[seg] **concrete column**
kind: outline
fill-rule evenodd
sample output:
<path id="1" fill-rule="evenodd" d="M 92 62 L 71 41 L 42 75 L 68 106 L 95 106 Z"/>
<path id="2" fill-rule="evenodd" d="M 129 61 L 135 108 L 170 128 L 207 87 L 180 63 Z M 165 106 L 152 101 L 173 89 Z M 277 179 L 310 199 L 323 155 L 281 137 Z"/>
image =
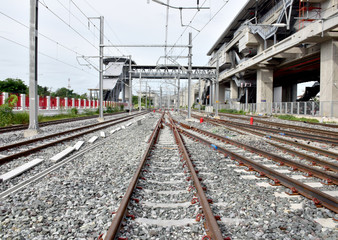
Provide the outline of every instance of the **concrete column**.
<path id="1" fill-rule="evenodd" d="M 75 108 L 75 98 L 72 98 L 72 108 Z"/>
<path id="2" fill-rule="evenodd" d="M 230 80 L 230 99 L 232 99 L 233 100 L 238 98 L 238 88 L 235 82 L 236 81 Z"/>
<path id="3" fill-rule="evenodd" d="M 218 94 L 219 98 L 219 102 L 220 104 L 224 104 L 225 100 L 225 95 L 226 85 L 224 84 L 221 85 L 220 83 L 219 88 L 219 96 Z"/>
<path id="4" fill-rule="evenodd" d="M 257 109 L 258 113 L 266 113 L 268 109 L 265 107 L 273 102 L 273 70 L 261 68 L 261 69 L 257 70 L 257 100 L 256 98 L 257 105 Z"/>
<path id="5" fill-rule="evenodd" d="M 46 96 L 47 105 L 46 109 L 49 110 L 51 109 L 51 100 L 50 96 Z"/>
<path id="6" fill-rule="evenodd" d="M 26 103 L 25 98 L 26 100 L 26 95 L 24 94 L 20 94 L 21 98 L 21 110 L 25 111 L 26 107 L 25 105 Z"/>
<path id="7" fill-rule="evenodd" d="M 57 103 L 56 109 L 59 110 L 60 108 L 60 97 L 56 97 L 56 103 L 57 101 L 56 105 Z"/>
<path id="8" fill-rule="evenodd" d="M 6 103 L 6 99 L 8 99 L 9 94 L 6 92 L 1 93 L 3 94 L 3 100 L 2 104 L 5 104 Z"/>
<path id="9" fill-rule="evenodd" d="M 291 101 L 294 102 L 296 102 L 297 98 L 297 91 L 298 89 L 297 84 L 293 84 L 292 87 L 292 97 Z"/>
<path id="10" fill-rule="evenodd" d="M 320 100 L 322 108 L 321 110 L 323 116 L 334 117 L 338 117 L 338 40 L 331 40 L 321 44 L 320 69 Z"/>
<path id="11" fill-rule="evenodd" d="M 64 98 L 65 102 L 65 109 L 68 109 L 68 98 L 66 97 Z"/>

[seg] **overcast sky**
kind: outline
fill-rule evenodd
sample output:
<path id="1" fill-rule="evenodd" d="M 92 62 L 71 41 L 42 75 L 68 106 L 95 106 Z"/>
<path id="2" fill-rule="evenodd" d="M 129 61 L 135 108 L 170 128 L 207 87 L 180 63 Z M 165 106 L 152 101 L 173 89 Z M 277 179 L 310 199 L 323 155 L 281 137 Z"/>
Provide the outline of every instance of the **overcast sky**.
<path id="1" fill-rule="evenodd" d="M 86 17 L 97 17 L 101 15 L 105 18 L 104 32 L 105 36 L 105 44 L 164 44 L 165 40 L 166 7 L 149 0 L 40 0 L 39 7 L 39 71 L 38 85 L 50 87 L 54 91 L 58 88 L 67 87 L 69 78 L 71 88 L 80 93 L 86 93 L 87 89 L 95 87 L 98 83 L 98 73 L 95 69 L 79 65 L 76 56 L 97 56 L 99 43 L 99 20 L 91 20 L 97 25 L 88 27 L 88 21 Z M 211 8 L 207 10 L 183 10 L 182 21 L 186 26 L 193 19 L 191 26 L 187 29 L 181 26 L 180 14 L 179 10 L 170 9 L 169 13 L 168 44 L 188 44 L 188 32 L 193 33 L 193 65 L 206 65 L 208 61 L 206 54 L 247 0 L 199 0 L 200 4 Z M 29 43 L 29 22 L 30 0 L 12 0 L 10 1 L 1 1 L 0 10 L 0 81 L 9 78 L 21 78 L 27 85 L 29 80 L 29 53 L 28 49 Z M 136 48 L 121 49 L 107 48 L 104 56 L 112 56 L 131 55 L 137 64 L 146 64 L 155 65 L 160 56 L 164 56 L 164 49 Z M 170 0 L 170 4 L 174 6 L 196 6 L 197 0 Z M 92 58 L 91 62 L 98 67 L 98 59 Z M 182 49 L 174 50 L 173 55 L 181 54 Z M 216 14 L 225 3 L 224 7 L 216 16 Z M 186 59 L 180 63 L 187 64 Z M 86 63 L 80 59 L 80 63 Z"/>

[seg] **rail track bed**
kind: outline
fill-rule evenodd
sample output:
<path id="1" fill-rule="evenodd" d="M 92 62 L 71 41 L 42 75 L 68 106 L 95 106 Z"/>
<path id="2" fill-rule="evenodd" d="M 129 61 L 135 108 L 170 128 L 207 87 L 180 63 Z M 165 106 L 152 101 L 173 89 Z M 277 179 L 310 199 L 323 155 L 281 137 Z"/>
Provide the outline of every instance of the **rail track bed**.
<path id="1" fill-rule="evenodd" d="M 296 137 L 291 138 L 277 134 L 268 135 L 257 130 L 226 125 L 211 118 L 201 123 L 197 120 L 186 120 L 186 115 L 173 113 L 172 117 L 158 113 L 151 113 L 140 117 L 141 124 L 134 123 L 127 126 L 129 120 L 86 135 L 85 140 L 104 131 L 107 135 L 92 144 L 85 143 L 84 148 L 58 162 L 60 166 L 41 175 L 43 165 L 38 165 L 25 174 L 13 178 L 8 187 L 6 182 L 0 183 L 0 239 L 7 239 L 138 239 L 338 239 L 337 222 L 333 219 L 338 219 L 337 208 L 338 195 L 337 182 L 337 147 L 326 143 L 307 142 Z M 70 140 L 57 146 L 60 150 L 75 143 Z M 19 185 L 30 178 L 30 173 L 38 178 L 26 185 Z M 51 153 L 46 149 L 35 153 L 50 157 Z M 1 194 L 18 185 L 22 187 L 5 195 Z M 0 171 L 4 172 L 5 165 L 1 165 Z M 8 164 L 23 158 L 19 157 Z M 120 128 L 117 132 L 112 130 Z"/>

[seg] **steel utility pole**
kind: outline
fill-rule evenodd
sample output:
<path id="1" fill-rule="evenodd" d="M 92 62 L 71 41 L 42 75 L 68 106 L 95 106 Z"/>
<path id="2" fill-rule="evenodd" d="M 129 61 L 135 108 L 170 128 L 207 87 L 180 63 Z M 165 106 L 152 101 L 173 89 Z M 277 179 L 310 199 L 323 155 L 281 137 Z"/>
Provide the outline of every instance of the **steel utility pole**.
<path id="1" fill-rule="evenodd" d="M 147 111 L 147 82 L 146 80 L 145 93 L 145 108 Z"/>
<path id="2" fill-rule="evenodd" d="M 99 113 L 99 117 L 98 121 L 104 121 L 103 112 L 103 54 L 104 36 L 104 27 L 103 29 L 104 22 L 104 17 L 102 16 L 100 16 L 100 46 L 99 51 L 100 55 L 99 72 L 99 94 L 100 102 Z"/>
<path id="3" fill-rule="evenodd" d="M 218 117 L 219 99 L 219 54 L 217 54 L 216 72 L 216 86 L 215 93 L 216 103 L 216 107 L 215 116 Z"/>
<path id="4" fill-rule="evenodd" d="M 140 86 L 139 91 L 139 97 L 138 102 L 139 108 L 139 112 L 141 112 L 141 71 L 139 74 L 139 82 Z"/>
<path id="5" fill-rule="evenodd" d="M 29 33 L 30 39 L 30 51 L 29 74 L 29 125 L 28 129 L 24 133 L 24 137 L 30 137 L 38 134 L 39 127 L 38 122 L 38 103 L 37 92 L 38 70 L 38 0 L 30 0 L 30 35 Z"/>
<path id="6" fill-rule="evenodd" d="M 191 83 L 192 65 L 192 34 L 190 31 L 189 36 L 189 45 L 188 62 L 188 119 L 191 119 Z"/>
<path id="7" fill-rule="evenodd" d="M 198 101 L 199 105 L 199 112 L 201 112 L 201 106 L 202 108 L 201 100 L 202 96 L 201 89 L 201 77 L 199 77 L 199 103 Z"/>
<path id="8" fill-rule="evenodd" d="M 162 86 L 160 86 L 160 109 L 162 109 Z"/>
<path id="9" fill-rule="evenodd" d="M 132 66 L 131 58 L 131 54 L 129 57 L 129 115 L 131 115 L 132 109 L 132 85 L 131 70 L 131 64 Z"/>
<path id="10" fill-rule="evenodd" d="M 180 74 L 178 77 L 178 86 L 177 84 L 178 92 L 177 98 L 178 104 L 178 112 L 180 112 Z"/>

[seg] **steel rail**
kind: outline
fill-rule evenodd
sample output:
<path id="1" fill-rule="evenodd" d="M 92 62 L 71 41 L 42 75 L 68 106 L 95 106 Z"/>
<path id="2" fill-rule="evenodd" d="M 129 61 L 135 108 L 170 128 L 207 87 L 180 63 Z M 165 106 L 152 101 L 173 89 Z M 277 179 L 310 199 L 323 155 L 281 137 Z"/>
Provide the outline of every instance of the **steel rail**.
<path id="1" fill-rule="evenodd" d="M 259 173 L 261 176 L 265 176 L 271 179 L 276 182 L 278 179 L 278 183 L 290 189 L 294 192 L 296 192 L 312 200 L 318 205 L 318 203 L 338 214 L 338 201 L 336 198 L 329 195 L 321 191 L 311 187 L 297 180 L 291 178 L 285 175 L 254 161 L 245 157 L 243 157 L 235 153 L 221 147 L 217 147 L 217 150 L 225 155 L 237 160 L 241 164 L 245 165 Z M 209 146 L 211 146 L 212 143 L 204 139 L 186 131 L 180 128 L 179 131 L 190 137 L 199 141 Z"/>
<path id="2" fill-rule="evenodd" d="M 87 116 L 72 118 L 68 119 L 52 120 L 54 121 L 39 122 L 39 127 L 43 127 L 51 125 L 55 125 L 65 123 L 84 120 L 96 118 L 99 116 L 97 115 L 93 116 Z M 23 130 L 28 128 L 28 124 L 19 124 L 21 125 L 16 125 L 4 127 L 0 127 L 0 133 L 4 133 L 12 131 L 16 131 Z M 106 115 L 104 116 L 108 116 L 122 114 L 125 112 L 121 113 L 104 114 Z"/>
<path id="3" fill-rule="evenodd" d="M 253 121 L 260 123 L 273 126 L 279 127 L 296 129 L 297 130 L 310 131 L 325 135 L 331 135 L 335 137 L 338 137 L 338 132 L 334 132 L 325 130 L 317 129 L 312 128 L 303 126 L 298 126 L 290 124 L 281 123 L 275 122 L 270 122 L 265 120 L 257 119 L 255 116 L 254 118 L 255 120 Z M 249 120 L 249 117 L 251 116 L 243 117 L 229 114 L 219 113 L 219 115 L 228 117 L 233 118 L 244 120 Z M 329 126 L 325 125 L 325 127 L 330 127 L 330 124 Z"/>
<path id="4" fill-rule="evenodd" d="M 0 158 L 0 166 L 5 163 L 10 161 L 16 158 L 28 155 L 35 152 L 47 147 L 54 145 L 61 142 L 75 138 L 101 129 L 115 125 L 132 119 L 133 117 L 144 114 L 144 113 L 140 114 L 136 114 L 133 116 L 129 116 L 117 119 L 114 119 L 114 121 L 109 121 L 110 123 L 105 122 L 103 126 L 101 126 L 82 132 L 66 137 L 47 143 L 27 150 Z M 94 124 L 97 125 L 102 125 L 102 123 L 98 123 L 100 124 Z"/>
<path id="5" fill-rule="evenodd" d="M 310 125 L 314 125 L 326 127 L 331 128 L 329 127 L 334 128 L 338 128 L 338 124 L 319 123 L 314 122 L 302 121 L 290 120 L 286 120 L 289 121 L 296 122 L 300 123 L 298 122 L 303 122 Z M 269 117 L 259 116 L 251 116 L 245 115 L 248 117 L 253 117 L 255 119 L 266 119 Z M 219 113 L 219 115 L 230 116 L 230 117 L 235 116 L 236 116 L 235 114 L 231 114 L 227 113 L 228 114 L 223 113 Z M 242 117 L 244 118 L 242 119 L 248 119 L 246 118 Z M 304 128 L 306 128 L 305 126 Z"/>
<path id="6" fill-rule="evenodd" d="M 318 165 L 323 167 L 327 170 L 331 170 L 335 172 L 338 172 L 338 164 L 336 164 L 336 163 L 323 160 L 297 151 L 271 142 L 272 141 L 267 141 L 267 143 L 275 147 L 280 149 L 285 152 L 288 152 L 299 157 L 300 158 L 305 159 L 312 162 L 313 165 Z M 239 131 L 236 129 L 230 129 L 233 131 L 243 134 L 243 133 L 244 132 Z M 215 122 L 210 122 L 210 123 L 218 126 L 222 126 L 222 124 L 214 123 Z M 265 137 L 264 133 L 258 136 Z M 338 154 L 334 157 L 338 158 Z M 289 145 L 293 145 L 291 141 L 290 142 L 291 144 Z M 244 133 L 245 134 L 247 134 L 248 133 Z M 305 147 L 307 147 L 306 144 Z"/>
<path id="7" fill-rule="evenodd" d="M 153 132 L 156 133 L 152 135 L 152 137 L 150 143 L 149 143 L 136 171 L 123 198 L 111 224 L 106 234 L 104 239 L 107 240 L 114 240 L 120 228 L 122 222 L 126 214 L 128 205 L 139 178 L 142 170 L 146 161 L 150 154 L 151 150 L 153 147 L 158 137 L 159 132 L 161 127 L 162 127 L 162 122 L 164 114 L 165 113 L 163 113 L 156 126 Z"/>
<path id="8" fill-rule="evenodd" d="M 300 143 L 281 138 L 282 137 L 272 136 L 268 136 L 268 137 L 272 140 L 286 144 L 293 146 L 296 146 L 304 150 L 310 151 L 315 153 L 318 154 L 338 160 L 338 155 L 332 152 L 318 148 Z M 252 134 L 257 135 L 263 137 L 267 137 L 267 136 L 266 134 L 259 132 L 256 130 L 250 129 L 250 127 L 243 127 L 245 126 L 239 127 L 238 126 L 236 127 Z M 208 119 L 205 120 L 209 122 L 212 124 L 220 124 L 224 126 L 225 125 L 224 123 L 220 123 L 216 120 Z M 233 131 L 239 132 L 238 129 L 236 129 Z"/>
<path id="9" fill-rule="evenodd" d="M 315 157 L 305 154 L 289 148 L 287 148 L 271 142 L 269 141 L 270 142 L 266 142 L 269 144 L 284 151 L 284 152 L 288 152 L 299 157 L 307 160 L 311 162 L 312 162 L 313 165 L 318 165 L 323 167 L 327 170 L 331 170 L 335 172 L 338 172 L 338 164 L 333 162 L 329 162 L 324 160 L 319 159 Z M 337 156 L 338 158 L 338 155 Z"/>
<path id="10" fill-rule="evenodd" d="M 332 138 L 315 135 L 302 133 L 298 132 L 298 133 L 285 130 L 282 130 L 265 127 L 262 126 L 252 125 L 241 123 L 237 123 L 232 121 L 224 120 L 219 119 L 218 121 L 230 124 L 237 126 L 244 126 L 256 129 L 256 130 L 268 132 L 277 133 L 277 134 L 282 133 L 286 135 L 284 136 L 295 137 L 296 137 L 307 140 L 311 140 L 319 142 L 323 142 L 327 144 L 338 145 L 338 139 L 336 138 Z"/>
<path id="11" fill-rule="evenodd" d="M 104 139 L 98 143 L 94 144 L 94 145 L 82 150 L 81 150 L 73 155 L 58 162 L 52 166 L 33 176 L 28 179 L 23 181 L 4 191 L 0 193 L 0 199 L 3 199 L 8 196 L 19 191 L 20 190 L 26 187 L 30 184 L 44 177 L 50 173 L 58 169 L 63 166 L 69 162 L 86 153 L 96 148 L 101 145 L 103 144 L 101 143 L 111 140 L 109 137 L 105 139 Z"/>
<path id="12" fill-rule="evenodd" d="M 127 118 L 125 117 L 130 117 L 130 115 L 122 117 L 121 117 L 109 120 L 104 122 L 100 122 L 88 125 L 86 125 L 82 127 L 75 128 L 61 132 L 56 133 L 44 136 L 15 143 L 7 145 L 1 146 L 0 148 L 0 152 L 3 151 L 16 147 L 22 146 L 36 142 L 58 136 L 70 133 L 88 128 L 106 124 L 112 122 L 122 119 Z M 136 116 L 139 114 L 136 114 L 132 116 Z"/>
<path id="13" fill-rule="evenodd" d="M 204 192 L 201 184 L 195 170 L 193 165 L 186 148 L 185 148 L 181 135 L 180 135 L 176 126 L 174 123 L 172 118 L 170 116 L 171 126 L 177 143 L 182 154 L 183 159 L 185 160 L 186 164 L 190 171 L 191 176 L 198 194 L 200 204 L 201 204 L 202 208 L 205 218 L 207 227 L 207 231 L 210 235 L 212 239 L 223 239 L 220 229 L 210 207 L 206 196 Z"/>
<path id="14" fill-rule="evenodd" d="M 279 156 L 262 150 L 236 141 L 228 138 L 225 138 L 219 135 L 212 133 L 181 123 L 180 125 L 184 128 L 193 130 L 194 131 L 201 133 L 204 135 L 212 137 L 220 141 L 228 143 L 236 146 L 245 150 L 248 150 L 256 153 L 283 165 L 286 165 L 294 168 L 309 174 L 309 176 L 313 175 L 319 178 L 334 184 L 338 185 L 338 175 L 333 173 L 326 172 L 322 170 L 300 163 Z"/>

